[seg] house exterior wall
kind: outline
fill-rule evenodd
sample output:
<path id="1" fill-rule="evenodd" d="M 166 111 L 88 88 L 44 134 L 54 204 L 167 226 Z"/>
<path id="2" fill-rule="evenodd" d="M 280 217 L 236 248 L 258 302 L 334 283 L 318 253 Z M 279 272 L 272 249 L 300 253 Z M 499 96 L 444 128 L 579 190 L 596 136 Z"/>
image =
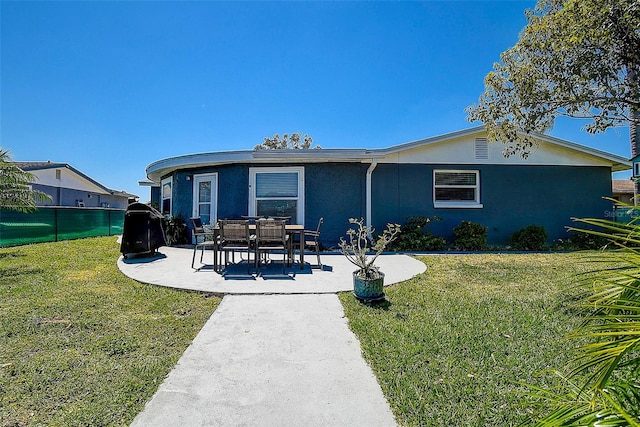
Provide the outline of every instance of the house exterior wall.
<path id="1" fill-rule="evenodd" d="M 321 163 L 323 164 L 290 165 L 286 166 L 305 166 L 305 215 L 304 224 L 307 229 L 316 229 L 320 217 L 325 217 L 320 240 L 328 247 L 336 247 L 340 236 L 344 236 L 349 224 L 347 220 L 351 217 L 364 217 L 366 208 L 365 203 L 365 178 L 367 165 L 358 163 Z M 282 165 L 265 164 L 245 165 L 228 165 L 176 171 L 173 175 L 173 190 L 172 215 L 181 217 L 186 220 L 193 215 L 193 174 L 217 173 L 218 181 L 218 195 L 217 218 L 222 219 L 238 218 L 248 213 L 249 197 L 249 167 L 282 167 Z"/>
<path id="2" fill-rule="evenodd" d="M 53 187 L 59 187 L 67 189 L 74 189 L 82 191 L 98 193 L 105 193 L 104 189 L 97 185 L 79 176 L 64 166 L 59 168 L 51 168 L 29 171 L 37 177 L 35 184 L 38 184 Z"/>
<path id="3" fill-rule="evenodd" d="M 95 193 L 85 190 L 81 190 L 72 188 L 56 187 L 39 184 L 32 184 L 32 188 L 43 192 L 51 196 L 51 201 L 38 202 L 37 205 L 44 206 L 77 206 L 76 200 L 82 200 L 85 207 L 107 207 L 117 209 L 126 209 L 128 205 L 128 197 L 123 197 L 100 193 Z"/>
<path id="4" fill-rule="evenodd" d="M 512 233 L 523 227 L 533 224 L 543 226 L 549 234 L 549 241 L 567 237 L 565 226 L 571 225 L 571 217 L 589 217 L 606 218 L 612 204 L 601 197 L 611 196 L 611 170 L 607 167 L 597 167 L 502 165 L 430 165 L 408 164 L 379 164 L 373 175 L 373 225 L 380 231 L 387 222 L 404 223 L 409 216 L 441 217 L 442 221 L 433 222 L 427 227 L 436 235 L 444 237 L 450 242 L 453 238 L 453 228 L 463 220 L 476 222 L 488 227 L 488 244 L 506 244 Z M 467 169 L 480 171 L 480 201 L 484 207 L 477 209 L 433 208 L 433 169 Z"/>
<path id="5" fill-rule="evenodd" d="M 411 216 L 441 217 L 442 221 L 433 222 L 427 227 L 436 235 L 452 240 L 454 227 L 464 220 L 480 223 L 488 228 L 488 240 L 490 244 L 506 244 L 511 234 L 521 228 L 533 224 L 543 226 L 549 234 L 549 241 L 567 237 L 565 226 L 570 225 L 572 217 L 589 217 L 606 218 L 612 204 L 601 197 L 611 196 L 611 171 L 609 167 L 590 166 L 467 165 L 399 164 L 377 164 L 372 177 L 372 225 L 381 232 L 388 222 L 403 223 Z M 325 217 L 320 240 L 327 247 L 335 247 L 349 226 L 348 219 L 366 217 L 366 172 L 369 164 L 355 163 L 323 163 L 293 164 L 285 166 L 305 166 L 305 228 L 315 230 L 319 217 Z M 173 215 L 189 219 L 193 213 L 193 174 L 218 173 L 218 219 L 237 218 L 248 213 L 249 193 L 249 167 L 282 167 L 276 164 L 237 164 L 176 171 L 173 175 Z M 433 208 L 433 171 L 438 169 L 478 170 L 480 174 L 480 201 L 484 207 L 478 209 L 446 208 Z"/>

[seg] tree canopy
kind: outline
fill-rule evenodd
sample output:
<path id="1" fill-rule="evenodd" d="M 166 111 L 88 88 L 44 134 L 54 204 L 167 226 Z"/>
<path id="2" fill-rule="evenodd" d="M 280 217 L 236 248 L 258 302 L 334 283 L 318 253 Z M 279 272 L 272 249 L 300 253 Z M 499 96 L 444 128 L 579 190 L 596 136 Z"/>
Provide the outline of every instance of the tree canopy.
<path id="1" fill-rule="evenodd" d="M 559 116 L 590 119 L 585 127 L 587 132 L 596 133 L 615 126 L 630 126 L 632 155 L 640 154 L 636 149 L 636 143 L 640 145 L 640 44 L 640 2 L 625 0 L 539 0 L 534 9 L 526 11 L 527 25 L 522 31 L 516 45 L 501 54 L 500 60 L 485 78 L 485 90 L 478 103 L 467 108 L 469 121 L 482 121 L 488 131 L 489 140 L 506 143 L 504 155 L 519 154 L 526 159 L 535 143 L 530 134 L 550 131 Z"/>
<path id="2" fill-rule="evenodd" d="M 313 140 L 309 135 L 305 134 L 302 137 L 301 133 L 291 133 L 291 135 L 283 134 L 281 138 L 278 134 L 274 134 L 273 137 L 265 137 L 263 143 L 259 144 L 254 147 L 254 150 L 271 149 L 320 149 L 320 145 L 313 146 Z"/>
<path id="3" fill-rule="evenodd" d="M 0 209 L 10 210 L 14 210 L 22 212 L 29 212 L 36 209 L 35 201 L 44 200 L 49 200 L 50 196 L 43 192 L 31 189 L 30 183 L 36 180 L 35 175 L 20 169 L 10 158 L 9 151 L 0 147 Z"/>

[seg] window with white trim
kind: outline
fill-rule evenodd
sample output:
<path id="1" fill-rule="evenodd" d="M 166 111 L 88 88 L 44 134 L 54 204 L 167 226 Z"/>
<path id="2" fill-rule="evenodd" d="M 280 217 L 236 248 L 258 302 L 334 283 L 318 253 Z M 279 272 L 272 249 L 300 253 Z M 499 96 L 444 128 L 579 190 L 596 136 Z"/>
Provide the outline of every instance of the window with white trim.
<path id="1" fill-rule="evenodd" d="M 304 167 L 274 167 L 272 168 L 250 168 L 249 216 L 279 217 L 291 217 L 290 224 L 304 224 Z"/>
<path id="2" fill-rule="evenodd" d="M 478 170 L 434 170 L 434 189 L 433 193 L 434 201 L 434 207 L 439 208 L 481 208 L 480 197 L 480 174 Z"/>
<path id="3" fill-rule="evenodd" d="M 161 181 L 161 213 L 165 215 L 171 215 L 172 211 L 172 177 L 168 177 Z"/>

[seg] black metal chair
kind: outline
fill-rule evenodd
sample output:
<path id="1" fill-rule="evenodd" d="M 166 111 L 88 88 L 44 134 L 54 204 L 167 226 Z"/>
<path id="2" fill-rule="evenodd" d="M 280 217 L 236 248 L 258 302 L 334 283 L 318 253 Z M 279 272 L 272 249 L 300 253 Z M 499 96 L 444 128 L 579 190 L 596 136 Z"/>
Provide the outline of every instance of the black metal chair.
<path id="1" fill-rule="evenodd" d="M 256 220 L 255 260 L 256 268 L 259 269 L 261 261 L 261 254 L 277 251 L 282 251 L 283 255 L 283 275 L 288 264 L 290 249 L 291 249 L 289 236 L 286 231 L 284 220 Z"/>
<path id="2" fill-rule="evenodd" d="M 214 266 L 214 270 L 217 270 L 218 265 L 217 258 L 217 248 L 218 242 L 215 233 L 206 230 L 199 217 L 189 218 L 192 225 L 192 232 L 194 237 L 195 243 L 192 261 L 192 268 L 194 268 L 195 258 L 197 250 L 201 248 L 201 256 L 200 261 L 202 264 L 205 249 L 208 247 L 213 250 Z"/>
<path id="3" fill-rule="evenodd" d="M 231 251 L 233 255 L 236 252 L 246 252 L 247 254 L 248 274 L 250 271 L 251 266 L 250 261 L 250 255 L 254 240 L 250 233 L 248 220 L 219 220 L 220 228 L 220 237 L 219 250 L 225 254 L 225 269 L 228 264 L 228 256 Z"/>
<path id="4" fill-rule="evenodd" d="M 299 250 L 303 251 L 307 249 L 315 251 L 317 258 L 317 263 L 320 268 L 324 267 L 322 266 L 320 255 L 320 244 L 319 239 L 320 235 L 320 231 L 323 224 L 323 220 L 322 216 L 319 220 L 318 225 L 316 230 L 304 230 L 304 242 L 299 242 Z"/>

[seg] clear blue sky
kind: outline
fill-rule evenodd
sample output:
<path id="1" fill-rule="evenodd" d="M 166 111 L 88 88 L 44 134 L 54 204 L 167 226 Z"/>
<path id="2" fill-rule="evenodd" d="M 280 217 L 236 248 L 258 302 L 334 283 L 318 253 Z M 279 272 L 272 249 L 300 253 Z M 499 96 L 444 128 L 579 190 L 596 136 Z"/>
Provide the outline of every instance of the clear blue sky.
<path id="1" fill-rule="evenodd" d="M 166 157 L 197 152 L 249 149 L 275 133 L 305 132 L 314 138 L 314 142 L 326 148 L 385 147 L 476 126 L 468 122 L 463 108 L 476 102 L 483 89 L 483 80 L 503 51 L 512 46 L 526 23 L 524 10 L 535 6 L 535 1 L 328 2 L 171 2 L 141 1 L 59 2 L 1 1 L 1 76 L 0 145 L 10 149 L 14 161 L 65 161 L 110 188 L 138 194 L 143 202 L 149 199 L 149 189 L 137 186 L 149 163 Z M 628 157 L 630 153 L 627 128 L 594 137 L 581 130 L 582 122 L 565 120 L 557 124 L 552 135 Z"/>

